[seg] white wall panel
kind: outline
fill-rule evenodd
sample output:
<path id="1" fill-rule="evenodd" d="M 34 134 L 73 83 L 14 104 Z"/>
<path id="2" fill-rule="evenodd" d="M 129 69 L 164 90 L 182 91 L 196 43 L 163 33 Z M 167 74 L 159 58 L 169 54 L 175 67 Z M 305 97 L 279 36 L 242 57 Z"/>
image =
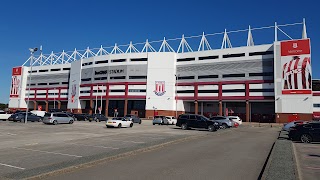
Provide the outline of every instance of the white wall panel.
<path id="1" fill-rule="evenodd" d="M 237 92 L 233 93 L 222 93 L 222 96 L 245 96 L 245 93 L 243 92 Z"/>
<path id="2" fill-rule="evenodd" d="M 274 87 L 274 83 L 265 83 L 261 84 L 249 84 L 249 89 L 273 89 Z"/>
<path id="3" fill-rule="evenodd" d="M 245 89 L 245 84 L 231 84 L 229 85 L 222 85 L 222 89 Z"/>
<path id="4" fill-rule="evenodd" d="M 218 90 L 219 86 L 218 88 L 218 85 L 198 85 L 198 90 Z"/>

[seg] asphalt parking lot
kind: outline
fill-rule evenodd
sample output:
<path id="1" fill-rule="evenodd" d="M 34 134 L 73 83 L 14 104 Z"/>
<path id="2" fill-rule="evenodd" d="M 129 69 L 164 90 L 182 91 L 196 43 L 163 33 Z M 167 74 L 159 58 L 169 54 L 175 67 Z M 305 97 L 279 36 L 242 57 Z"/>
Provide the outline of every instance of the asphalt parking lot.
<path id="1" fill-rule="evenodd" d="M 157 125 L 153 126 L 150 121 L 145 121 L 141 124 L 134 123 L 133 128 L 106 128 L 104 122 L 88 122 L 78 121 L 73 124 L 47 125 L 36 122 L 28 122 L 27 124 L 4 121 L 0 121 L 0 177 L 18 179 L 28 177 L 62 168 L 79 164 L 100 159 L 105 157 L 112 156 L 137 149 L 155 145 L 174 140 L 189 137 L 201 135 L 210 133 L 206 131 L 184 131 L 179 129 L 174 126 L 163 126 Z"/>
<path id="2" fill-rule="evenodd" d="M 300 179 L 307 180 L 319 179 L 320 175 L 320 143 L 304 144 L 305 143 L 294 142 L 293 145 L 296 161 L 299 177 Z"/>
<path id="3" fill-rule="evenodd" d="M 223 163 L 225 159 L 230 159 L 223 165 L 236 167 L 244 164 L 255 169 L 250 176 L 240 170 L 240 174 L 248 179 L 253 179 L 257 178 L 264 164 L 274 140 L 276 139 L 279 128 L 261 127 L 253 127 L 249 125 L 245 125 L 239 128 L 220 130 L 216 132 L 210 132 L 203 130 L 182 130 L 174 126 L 152 125 L 152 121 L 146 120 L 139 124 L 134 124 L 133 128 L 106 128 L 104 122 L 75 122 L 74 124 L 48 125 L 36 122 L 27 124 L 10 122 L 6 121 L 0 122 L 0 179 L 19 179 L 36 176 L 40 174 L 48 174 L 57 170 L 60 172 L 53 175 L 64 174 L 60 169 L 67 169 L 71 167 L 78 168 L 84 164 L 89 164 L 88 167 L 97 167 L 106 162 L 94 163 L 107 158 L 114 157 L 114 160 L 137 155 L 147 158 L 146 153 L 152 153 L 158 149 L 162 149 L 162 145 L 168 143 L 163 147 L 173 148 L 170 159 L 179 158 L 180 148 L 174 148 L 176 143 L 181 143 L 187 146 L 181 148 L 185 151 L 191 153 L 197 150 L 211 151 L 213 149 L 220 155 L 219 160 L 215 166 L 219 166 L 219 162 Z M 158 162 L 167 161 L 160 156 Z M 136 162 L 129 162 L 128 166 L 132 166 Z M 243 157 L 238 159 L 237 152 Z M 146 149 L 144 152 L 138 152 L 142 149 Z M 236 154 L 233 158 L 229 154 Z M 198 146 L 195 142 L 201 143 Z M 203 140 L 198 142 L 198 138 Z M 172 146 L 170 142 L 175 142 Z M 203 149 L 198 149 L 201 145 Z M 216 156 L 209 157 L 215 159 Z M 88 177 L 83 176 L 85 180 Z M 193 163 L 192 159 L 189 163 Z M 145 166 L 141 163 L 141 167 Z M 202 174 L 206 177 L 205 173 Z"/>

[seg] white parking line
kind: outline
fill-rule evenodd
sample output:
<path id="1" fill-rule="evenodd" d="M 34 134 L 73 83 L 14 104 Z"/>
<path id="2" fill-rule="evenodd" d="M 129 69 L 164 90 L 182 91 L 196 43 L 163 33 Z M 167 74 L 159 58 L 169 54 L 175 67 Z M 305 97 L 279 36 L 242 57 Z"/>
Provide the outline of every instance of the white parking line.
<path id="1" fill-rule="evenodd" d="M 81 146 L 92 147 L 102 148 L 109 149 L 120 149 L 118 148 L 111 147 L 101 146 L 95 146 L 82 144 L 72 143 L 68 143 L 68 144 Z"/>
<path id="2" fill-rule="evenodd" d="M 81 156 L 68 154 L 53 152 L 45 151 L 30 149 L 22 148 L 12 147 L 15 149 L 25 150 L 29 151 L 40 152 L 44 153 L 53 154 L 61 155 L 75 157 L 83 157 Z"/>
<path id="3" fill-rule="evenodd" d="M 139 143 L 146 143 L 144 142 L 130 141 L 120 140 L 112 139 L 108 139 L 111 141 L 115 141 L 124 142 Z"/>
<path id="4" fill-rule="evenodd" d="M 0 165 L 9 167 L 23 170 L 26 168 L 24 168 L 11 165 L 5 164 L 0 163 Z"/>

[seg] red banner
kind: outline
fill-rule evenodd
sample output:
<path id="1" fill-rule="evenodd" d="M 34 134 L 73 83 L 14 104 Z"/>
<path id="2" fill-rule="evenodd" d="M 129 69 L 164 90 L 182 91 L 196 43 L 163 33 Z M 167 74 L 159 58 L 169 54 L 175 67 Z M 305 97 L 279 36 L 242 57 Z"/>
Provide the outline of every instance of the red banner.
<path id="1" fill-rule="evenodd" d="M 16 67 L 12 69 L 12 78 L 10 92 L 10 97 L 13 98 L 18 98 L 20 94 L 21 86 L 21 79 L 22 71 L 22 67 Z"/>
<path id="2" fill-rule="evenodd" d="M 312 94 L 311 85 L 312 87 L 312 77 L 310 51 L 310 39 L 303 39 L 301 40 L 293 40 L 280 42 L 281 48 L 281 57 L 282 79 L 282 94 L 286 95 L 293 94 Z"/>
<path id="3" fill-rule="evenodd" d="M 306 54 L 310 54 L 310 40 L 308 39 L 304 39 L 302 40 L 294 40 L 281 42 L 281 56 L 290 56 Z"/>

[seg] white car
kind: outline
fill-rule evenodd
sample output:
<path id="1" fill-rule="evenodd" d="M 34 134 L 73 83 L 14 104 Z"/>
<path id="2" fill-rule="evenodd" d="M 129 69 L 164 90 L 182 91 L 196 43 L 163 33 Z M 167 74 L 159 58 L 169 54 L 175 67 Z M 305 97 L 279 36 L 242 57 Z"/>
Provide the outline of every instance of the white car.
<path id="1" fill-rule="evenodd" d="M 5 111 L 1 110 L 0 111 L 0 120 L 2 120 L 6 121 L 11 115 L 12 114 L 7 114 Z"/>
<path id="2" fill-rule="evenodd" d="M 166 116 L 167 121 L 168 119 L 168 124 L 176 125 L 175 124 L 177 123 L 177 119 L 173 116 Z"/>
<path id="3" fill-rule="evenodd" d="M 226 117 L 233 121 L 238 123 L 240 126 L 242 123 L 242 119 L 238 116 L 230 116 Z"/>
<path id="4" fill-rule="evenodd" d="M 115 117 L 109 120 L 107 120 L 106 125 L 107 128 L 112 127 L 119 127 L 117 128 L 126 127 L 132 127 L 133 125 L 133 124 L 132 120 L 124 118 L 125 117 Z"/>

